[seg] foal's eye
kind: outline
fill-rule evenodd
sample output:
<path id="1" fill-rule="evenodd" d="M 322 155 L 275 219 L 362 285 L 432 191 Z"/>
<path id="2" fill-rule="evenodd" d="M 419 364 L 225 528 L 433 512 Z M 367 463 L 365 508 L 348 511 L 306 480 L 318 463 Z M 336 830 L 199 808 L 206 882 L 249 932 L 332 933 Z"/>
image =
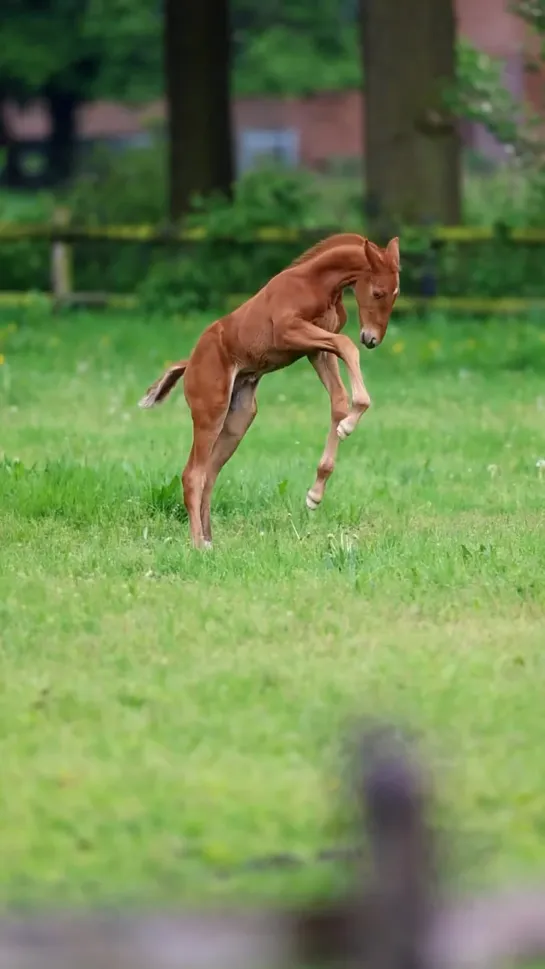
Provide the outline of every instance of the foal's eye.
<path id="1" fill-rule="evenodd" d="M 379 300 L 385 297 L 386 294 L 384 290 L 373 290 L 372 295 L 375 300 Z"/>

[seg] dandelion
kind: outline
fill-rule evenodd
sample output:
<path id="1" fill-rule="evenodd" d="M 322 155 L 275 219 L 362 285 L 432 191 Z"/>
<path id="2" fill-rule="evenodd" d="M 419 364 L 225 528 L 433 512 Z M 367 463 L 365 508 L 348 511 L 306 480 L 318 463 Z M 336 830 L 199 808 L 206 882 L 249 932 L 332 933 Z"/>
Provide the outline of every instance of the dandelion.
<path id="1" fill-rule="evenodd" d="M 493 478 L 498 474 L 499 470 L 499 466 L 495 464 L 492 464 L 488 465 L 487 470 L 491 477 Z"/>
<path id="2" fill-rule="evenodd" d="M 538 474 L 539 479 L 542 480 L 545 474 L 545 459 L 542 458 L 537 460 L 536 467 Z"/>
<path id="3" fill-rule="evenodd" d="M 0 353 L 0 366 L 2 366 L 5 362 L 5 357 L 4 355 Z"/>
<path id="4" fill-rule="evenodd" d="M 405 348 L 405 343 L 402 341 L 396 341 L 392 346 L 392 353 L 397 354 L 399 354 L 403 352 Z"/>

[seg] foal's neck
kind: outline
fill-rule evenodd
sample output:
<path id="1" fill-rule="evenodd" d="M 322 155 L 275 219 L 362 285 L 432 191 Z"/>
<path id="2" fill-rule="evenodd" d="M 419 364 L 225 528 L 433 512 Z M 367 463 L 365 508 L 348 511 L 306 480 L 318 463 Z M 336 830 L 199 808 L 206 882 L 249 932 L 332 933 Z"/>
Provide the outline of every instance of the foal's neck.
<path id="1" fill-rule="evenodd" d="M 369 271 L 369 267 L 363 246 L 353 245 L 347 245 L 334 248 L 318 255 L 307 263 L 309 273 L 313 273 L 316 278 L 332 293 L 342 292 L 346 287 L 354 285 L 355 281 L 364 271 Z"/>

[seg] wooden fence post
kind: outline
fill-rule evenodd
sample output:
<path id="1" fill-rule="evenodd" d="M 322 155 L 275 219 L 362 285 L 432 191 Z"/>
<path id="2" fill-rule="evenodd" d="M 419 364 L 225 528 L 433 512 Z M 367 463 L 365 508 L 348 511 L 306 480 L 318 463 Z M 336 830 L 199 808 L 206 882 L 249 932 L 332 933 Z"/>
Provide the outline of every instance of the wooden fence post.
<path id="1" fill-rule="evenodd" d="M 72 248 L 70 244 L 60 240 L 53 240 L 51 250 L 51 285 L 53 297 L 53 305 L 56 310 L 68 301 L 72 293 Z M 70 220 L 70 210 L 65 207 L 57 207 L 53 215 L 53 225 L 57 228 L 62 228 L 67 226 Z"/>

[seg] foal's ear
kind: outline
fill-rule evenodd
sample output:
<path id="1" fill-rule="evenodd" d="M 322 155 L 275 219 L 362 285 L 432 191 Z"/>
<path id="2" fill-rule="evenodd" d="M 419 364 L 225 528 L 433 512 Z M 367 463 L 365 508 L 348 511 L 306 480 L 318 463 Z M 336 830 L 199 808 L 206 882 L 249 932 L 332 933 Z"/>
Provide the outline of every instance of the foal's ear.
<path id="1" fill-rule="evenodd" d="M 399 237 L 393 237 L 387 245 L 386 250 L 387 258 L 396 269 L 399 269 L 400 262 L 399 241 Z"/>
<path id="2" fill-rule="evenodd" d="M 384 272 L 385 267 L 378 249 L 370 240 L 365 239 L 364 249 L 370 270 L 375 274 L 379 274 Z"/>

